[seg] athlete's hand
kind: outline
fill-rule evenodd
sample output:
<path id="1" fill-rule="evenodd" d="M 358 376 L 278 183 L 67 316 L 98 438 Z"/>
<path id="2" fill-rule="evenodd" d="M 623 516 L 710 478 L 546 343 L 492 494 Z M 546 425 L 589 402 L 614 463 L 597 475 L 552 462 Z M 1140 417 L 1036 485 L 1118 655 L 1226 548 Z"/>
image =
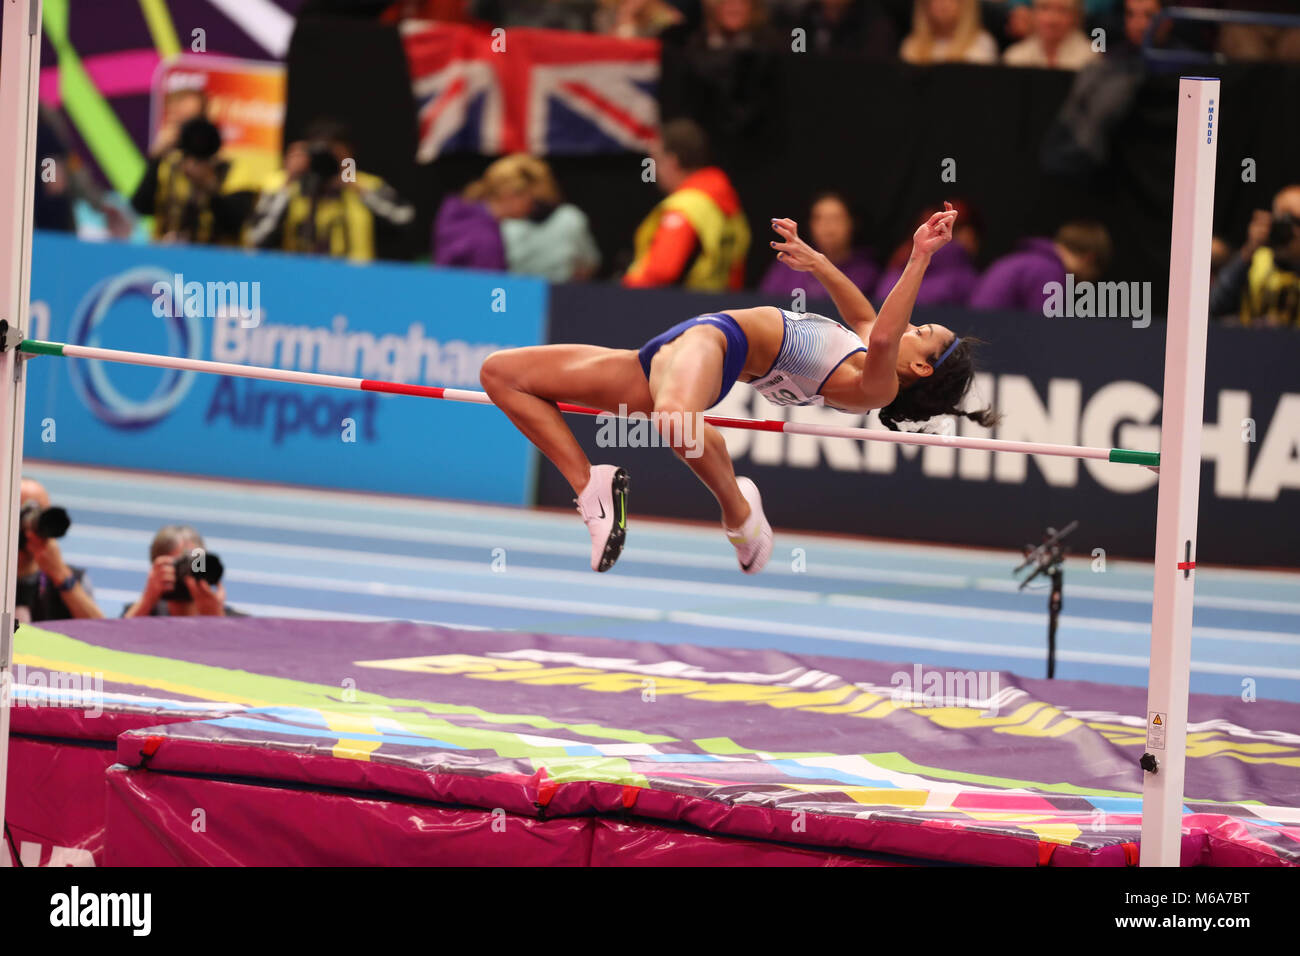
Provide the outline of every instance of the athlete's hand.
<path id="1" fill-rule="evenodd" d="M 945 210 L 934 214 L 918 228 L 914 235 L 913 256 L 923 256 L 927 259 L 949 242 L 952 237 L 953 226 L 958 213 L 949 202 L 944 202 Z"/>
<path id="2" fill-rule="evenodd" d="M 771 226 L 784 241 L 771 241 L 770 246 L 777 250 L 777 260 L 795 271 L 804 272 L 812 271 L 823 257 L 798 236 L 796 222 L 790 219 L 772 219 Z"/>

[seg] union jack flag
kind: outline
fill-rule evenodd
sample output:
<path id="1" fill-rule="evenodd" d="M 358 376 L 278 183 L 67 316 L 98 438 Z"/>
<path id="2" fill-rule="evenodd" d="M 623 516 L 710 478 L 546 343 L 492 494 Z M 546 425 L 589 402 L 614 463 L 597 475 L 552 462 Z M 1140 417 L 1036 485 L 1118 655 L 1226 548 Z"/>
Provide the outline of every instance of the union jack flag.
<path id="1" fill-rule="evenodd" d="M 419 119 L 418 159 L 425 163 L 448 151 L 475 151 L 492 155 L 522 151 L 536 155 L 644 151 L 654 139 L 658 125 L 656 91 L 659 75 L 659 44 L 657 40 L 623 39 L 557 30 L 518 28 L 493 31 L 463 24 L 406 23 L 403 36 Z"/>

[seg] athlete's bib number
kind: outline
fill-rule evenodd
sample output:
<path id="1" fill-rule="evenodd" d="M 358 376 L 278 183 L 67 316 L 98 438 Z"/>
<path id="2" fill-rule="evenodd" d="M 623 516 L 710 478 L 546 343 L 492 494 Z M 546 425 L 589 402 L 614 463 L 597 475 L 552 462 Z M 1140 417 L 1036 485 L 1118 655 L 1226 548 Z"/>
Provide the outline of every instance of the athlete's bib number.
<path id="1" fill-rule="evenodd" d="M 772 404 L 784 406 L 823 405 L 824 399 L 820 394 L 811 396 L 806 395 L 785 376 L 778 373 L 775 377 L 779 379 L 779 383 L 775 382 L 756 381 L 750 384 Z"/>

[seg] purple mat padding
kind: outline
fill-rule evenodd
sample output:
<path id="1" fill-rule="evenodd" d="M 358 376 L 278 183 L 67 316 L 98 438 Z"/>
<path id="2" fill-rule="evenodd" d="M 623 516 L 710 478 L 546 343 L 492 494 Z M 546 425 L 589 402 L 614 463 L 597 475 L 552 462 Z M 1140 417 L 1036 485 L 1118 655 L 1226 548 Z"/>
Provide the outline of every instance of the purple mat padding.
<path id="1" fill-rule="evenodd" d="M 235 619 L 67 622 L 56 632 L 24 628 L 18 635 L 19 662 L 60 661 L 67 667 L 111 674 L 113 691 L 238 704 L 239 712 L 122 732 L 117 759 L 138 774 L 187 774 L 317 792 L 326 788 L 545 820 L 576 819 L 585 815 L 683 825 L 694 832 L 835 852 L 884 854 L 944 862 L 1033 865 L 1126 865 L 1138 859 L 1142 774 L 1137 764 L 1146 741 L 1145 690 L 875 662 L 757 651 L 450 629 L 414 624 Z M 1191 699 L 1183 847 L 1184 864 L 1300 864 L 1300 705 L 1195 695 Z"/>

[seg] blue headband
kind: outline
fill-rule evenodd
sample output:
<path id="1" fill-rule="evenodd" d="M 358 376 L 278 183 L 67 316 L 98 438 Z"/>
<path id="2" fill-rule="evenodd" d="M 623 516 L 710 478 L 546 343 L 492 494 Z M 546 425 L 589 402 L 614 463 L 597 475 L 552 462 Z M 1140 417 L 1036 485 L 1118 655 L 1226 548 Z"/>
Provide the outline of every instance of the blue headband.
<path id="1" fill-rule="evenodd" d="M 953 342 L 942 354 L 934 364 L 933 367 L 937 369 L 949 357 L 962 341 L 962 337 L 955 337 Z"/>

